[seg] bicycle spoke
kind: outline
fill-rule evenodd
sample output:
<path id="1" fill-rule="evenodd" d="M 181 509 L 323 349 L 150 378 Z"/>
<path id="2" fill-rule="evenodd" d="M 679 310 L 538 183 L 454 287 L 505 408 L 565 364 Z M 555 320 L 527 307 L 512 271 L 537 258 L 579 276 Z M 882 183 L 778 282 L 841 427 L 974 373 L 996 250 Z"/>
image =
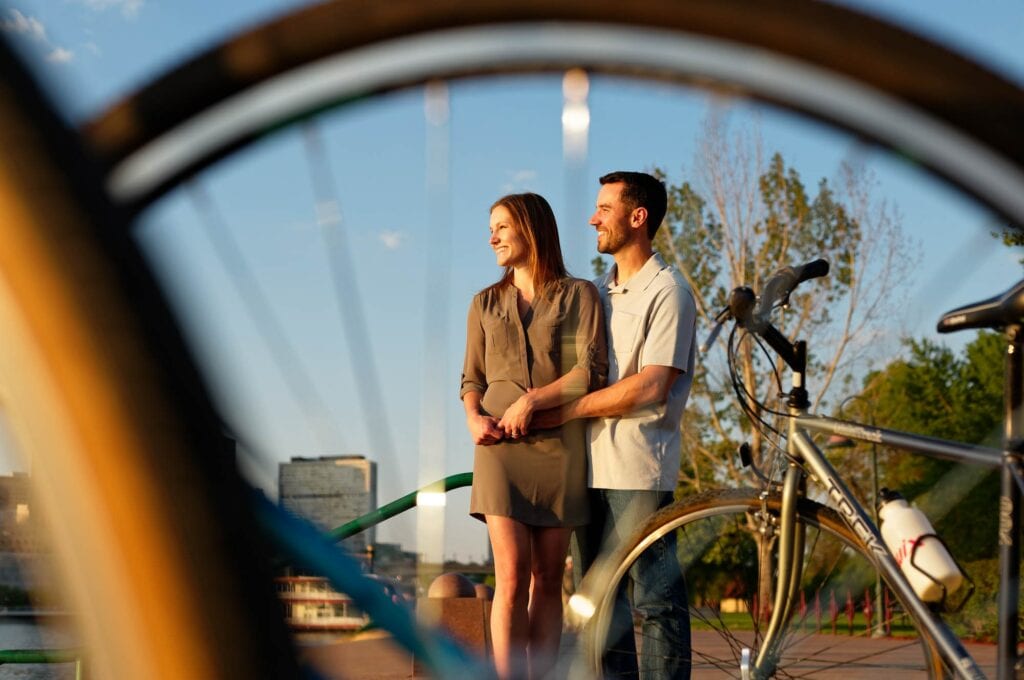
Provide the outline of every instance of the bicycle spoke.
<path id="1" fill-rule="evenodd" d="M 227 222 L 223 217 L 210 195 L 199 181 L 192 181 L 187 186 L 188 196 L 221 263 L 238 296 L 242 301 L 250 318 L 259 330 L 258 334 L 271 354 L 280 376 L 303 414 L 319 444 L 329 450 L 335 446 L 344 446 L 340 429 L 332 424 L 335 420 L 305 368 L 303 363 L 276 317 L 259 281 L 248 266 Z"/>
<path id="2" fill-rule="evenodd" d="M 766 529 L 780 510 L 778 497 L 771 495 L 762 500 L 756 492 L 724 491 L 701 493 L 689 504 L 683 501 L 651 519 L 647 532 L 651 535 L 664 535 L 666 523 L 677 523 L 678 552 L 685 560 L 692 644 L 693 677 L 739 677 L 741 652 L 746 647 L 755 653 L 764 646 L 763 634 L 774 600 L 755 596 L 766 569 L 774 570 L 774 543 L 770 551 L 760 549 L 750 532 L 756 532 L 762 541 L 773 541 Z M 895 671 L 925 675 L 938 672 L 940 666 L 934 648 L 924 632 L 910 640 L 873 639 L 870 624 L 857 634 L 831 634 L 810 622 L 805 600 L 802 611 L 796 607 L 779 643 L 773 676 L 783 678 L 815 678 L 842 671 L 851 677 Z M 802 576 L 804 590 L 810 588 L 819 604 L 822 593 L 861 592 L 863 584 L 876 582 L 875 562 L 855 542 L 845 525 L 833 512 L 807 501 L 799 506 L 798 520 L 808 532 L 804 546 L 806 568 Z M 616 573 L 624 574 L 650 543 L 638 538 L 636 547 L 626 550 Z M 640 659 L 645 644 L 654 638 L 639 625 L 634 632 Z M 649 655 L 642 662 L 673 664 L 678 660 L 668 657 L 653 660 Z M 840 610 L 833 608 L 828 620 L 835 622 Z M 617 645 L 617 651 L 626 653 L 628 645 Z"/>
<path id="3" fill-rule="evenodd" d="M 324 143 L 315 122 L 309 121 L 303 124 L 303 135 L 308 166 L 316 205 L 317 221 L 320 226 L 334 290 L 334 298 L 344 334 L 349 346 L 348 354 L 355 381 L 360 391 L 360 403 L 369 438 L 378 461 L 393 461 L 395 451 L 374 358 L 375 354 L 368 334 L 362 296 L 346 242 L 341 213 L 341 208 Z"/>

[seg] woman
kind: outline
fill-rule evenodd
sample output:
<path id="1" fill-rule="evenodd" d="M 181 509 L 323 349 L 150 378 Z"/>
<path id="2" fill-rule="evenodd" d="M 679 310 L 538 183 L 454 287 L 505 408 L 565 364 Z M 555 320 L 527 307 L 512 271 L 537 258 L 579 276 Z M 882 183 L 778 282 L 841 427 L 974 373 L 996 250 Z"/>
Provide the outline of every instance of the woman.
<path id="1" fill-rule="evenodd" d="M 468 315 L 467 345 L 461 391 L 469 429 L 476 445 L 470 514 L 486 522 L 495 561 L 496 585 L 491 615 L 492 646 L 500 678 L 543 677 L 556 660 L 562 622 L 562 574 L 571 528 L 587 523 L 585 435 L 584 422 L 574 421 L 555 429 L 529 431 L 533 412 L 556 407 L 603 385 L 607 375 L 607 353 L 602 308 L 596 288 L 589 282 L 569 277 L 562 261 L 555 217 L 545 198 L 529 193 L 504 196 L 490 208 L 490 243 L 504 274 L 499 281 L 474 296 Z"/>

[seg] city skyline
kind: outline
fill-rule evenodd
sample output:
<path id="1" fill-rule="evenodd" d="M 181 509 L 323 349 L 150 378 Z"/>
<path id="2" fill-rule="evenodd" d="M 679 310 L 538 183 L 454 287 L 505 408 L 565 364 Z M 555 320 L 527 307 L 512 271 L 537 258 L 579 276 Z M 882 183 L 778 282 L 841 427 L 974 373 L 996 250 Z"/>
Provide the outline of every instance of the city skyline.
<path id="1" fill-rule="evenodd" d="M 242 442 L 243 461 L 253 481 L 275 495 L 277 464 L 302 451 L 315 456 L 363 454 L 380 465 L 380 502 L 390 501 L 429 481 L 470 469 L 472 452 L 456 395 L 466 308 L 473 293 L 498 277 L 486 241 L 486 209 L 501 192 L 529 189 L 545 194 L 555 208 L 573 272 L 587 277 L 594 235 L 586 223 L 599 175 L 612 169 L 664 167 L 673 183 L 688 179 L 700 165 L 697 149 L 702 124 L 713 108 L 723 106 L 736 129 L 757 125 L 769 151 L 779 150 L 807 184 L 835 176 L 839 163 L 853 158 L 878 175 L 878 196 L 899 208 L 906 231 L 919 240 L 922 259 L 904 319 L 894 319 L 879 344 L 894 343 L 902 333 L 934 339 L 934 319 L 947 308 L 994 294 L 1021 277 L 1016 253 L 1001 250 L 986 234 L 992 218 L 902 160 L 832 129 L 777 109 L 655 83 L 596 76 L 590 80 L 588 154 L 575 166 L 564 160 L 562 75 L 452 82 L 444 95 L 450 121 L 439 131 L 424 112 L 431 94 L 421 88 L 400 91 L 327 114 L 319 123 L 346 232 L 349 282 L 340 287 L 318 223 L 320 198 L 312 188 L 302 132 L 284 132 L 208 173 L 203 182 L 215 195 L 237 252 L 257 278 L 265 298 L 300 359 L 283 372 L 306 374 L 321 396 L 323 412 L 295 400 L 249 312 L 222 254 L 231 244 L 217 244 L 193 196 L 180 191 L 144 217 L 138 236 L 169 290 L 227 420 Z M 7 3 L 2 21 L 73 121 L 83 121 L 188 54 L 249 23 L 304 3 L 272 1 L 162 4 L 144 0 L 97 3 Z M 929 5 L 866 1 L 845 3 L 887 15 L 974 54 L 1024 83 L 1024 62 L 1015 39 L 1024 24 L 1024 10 L 1010 2 L 988 3 L 968 11 L 952 1 Z M 445 145 L 450 236 L 444 244 L 446 291 L 429 303 L 428 254 L 438 245 L 430 237 L 428 171 L 438 134 Z M 421 524 L 442 529 L 445 554 L 486 555 L 484 525 L 466 517 L 468 491 L 449 493 L 447 509 L 420 511 Z M 372 363 L 384 405 L 373 410 L 383 425 L 369 424 L 359 386 Z M 381 539 L 414 546 L 417 521 L 409 514 L 380 528 Z M 347 334 L 345 296 L 358 300 L 366 314 L 364 341 Z M 944 271 L 964 257 L 975 262 L 976 275 L 950 282 Z M 441 463 L 427 469 L 419 453 L 430 445 L 440 450 Z"/>

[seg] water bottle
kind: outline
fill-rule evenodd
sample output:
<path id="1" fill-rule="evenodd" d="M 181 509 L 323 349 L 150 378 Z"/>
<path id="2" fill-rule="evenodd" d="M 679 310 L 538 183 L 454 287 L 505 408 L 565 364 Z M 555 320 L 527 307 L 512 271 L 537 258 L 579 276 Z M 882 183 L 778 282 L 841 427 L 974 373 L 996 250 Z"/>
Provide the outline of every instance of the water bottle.
<path id="1" fill-rule="evenodd" d="M 897 492 L 882 488 L 879 493 L 880 498 L 879 515 L 883 540 L 921 601 L 936 602 L 942 600 L 944 593 L 951 594 L 963 583 L 963 575 L 943 543 L 937 536 L 927 517 L 919 510 L 913 507 Z"/>

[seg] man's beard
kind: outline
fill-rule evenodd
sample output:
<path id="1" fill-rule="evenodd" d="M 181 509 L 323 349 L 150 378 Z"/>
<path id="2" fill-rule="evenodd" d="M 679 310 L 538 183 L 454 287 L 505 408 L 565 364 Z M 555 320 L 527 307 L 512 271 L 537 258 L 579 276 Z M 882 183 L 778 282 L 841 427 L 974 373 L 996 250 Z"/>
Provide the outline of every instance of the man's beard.
<path id="1" fill-rule="evenodd" d="M 600 233 L 598 237 L 598 244 L 597 249 L 599 253 L 613 255 L 626 244 L 627 238 L 625 234 L 618 232 L 606 231 L 602 240 Z"/>

